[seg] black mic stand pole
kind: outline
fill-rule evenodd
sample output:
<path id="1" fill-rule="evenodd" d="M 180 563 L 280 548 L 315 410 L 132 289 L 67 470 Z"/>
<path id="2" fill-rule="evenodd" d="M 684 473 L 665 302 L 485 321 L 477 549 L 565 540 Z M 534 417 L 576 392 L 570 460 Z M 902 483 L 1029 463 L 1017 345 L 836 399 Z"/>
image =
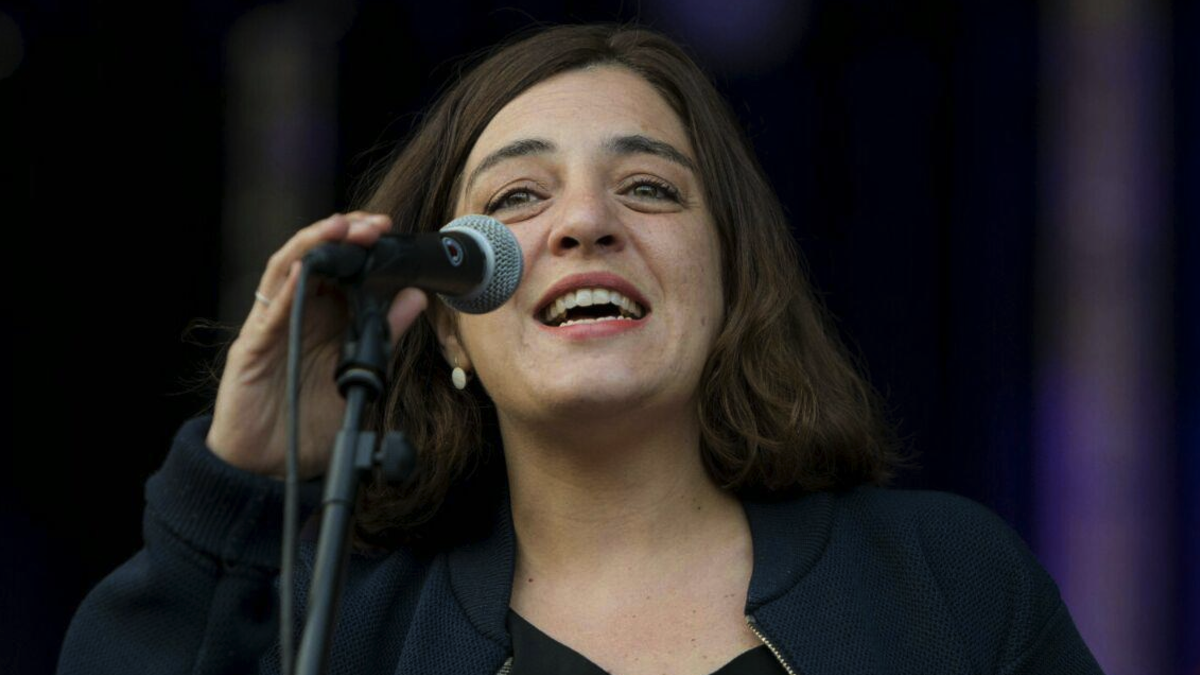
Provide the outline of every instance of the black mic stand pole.
<path id="1" fill-rule="evenodd" d="M 389 432 L 377 452 L 375 434 L 362 428 L 366 406 L 380 398 L 385 390 L 389 348 L 388 329 L 385 316 L 386 304 L 359 286 L 350 291 L 352 321 L 337 374 L 337 384 L 346 404 L 343 426 L 336 438 L 324 486 L 323 510 L 314 570 L 309 592 L 308 612 L 296 662 L 296 675 L 320 675 L 325 672 L 345 574 L 345 563 L 349 549 L 349 535 L 354 521 L 354 509 L 359 482 L 378 464 L 390 482 L 397 483 L 407 478 L 415 464 L 415 454 L 400 431 Z"/>

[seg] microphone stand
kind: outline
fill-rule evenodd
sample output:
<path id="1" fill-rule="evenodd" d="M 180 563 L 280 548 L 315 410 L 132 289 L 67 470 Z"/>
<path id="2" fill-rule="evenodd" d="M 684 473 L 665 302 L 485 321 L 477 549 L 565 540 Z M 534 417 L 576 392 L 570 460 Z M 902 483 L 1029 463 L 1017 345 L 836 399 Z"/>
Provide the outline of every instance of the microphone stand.
<path id="1" fill-rule="evenodd" d="M 343 426 L 336 437 L 325 482 L 320 532 L 313 575 L 310 587 L 308 610 L 296 664 L 296 675 L 319 675 L 325 672 L 345 575 L 345 564 L 349 549 L 349 536 L 354 520 L 354 509 L 359 482 L 379 465 L 390 482 L 399 483 L 406 479 L 415 465 L 415 453 L 400 431 L 389 432 L 376 450 L 376 434 L 362 428 L 366 406 L 382 396 L 386 387 L 386 374 L 390 351 L 385 303 L 359 285 L 350 291 L 351 321 L 337 375 L 337 384 L 346 404 Z"/>

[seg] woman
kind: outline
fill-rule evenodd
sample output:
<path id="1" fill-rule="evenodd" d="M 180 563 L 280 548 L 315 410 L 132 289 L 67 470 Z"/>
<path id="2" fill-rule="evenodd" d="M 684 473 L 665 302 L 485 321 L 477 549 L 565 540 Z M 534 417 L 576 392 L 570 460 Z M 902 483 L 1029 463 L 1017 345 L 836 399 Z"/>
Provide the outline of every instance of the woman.
<path id="1" fill-rule="evenodd" d="M 275 599 L 284 444 L 283 349 L 299 258 L 324 241 L 371 244 L 387 230 L 432 230 L 459 214 L 487 213 L 508 223 L 525 252 L 525 277 L 513 298 L 489 315 L 461 315 L 411 289 L 396 296 L 388 318 L 400 342 L 378 426 L 405 428 L 421 454 L 420 479 L 405 490 L 374 487 L 360 504 L 359 554 L 351 560 L 331 672 L 473 673 L 608 672 L 619 673 L 1098 672 L 1049 579 L 1014 534 L 985 509 L 951 496 L 878 490 L 896 461 L 876 400 L 833 337 L 801 275 L 781 210 L 719 95 L 678 46 L 648 31 L 594 26 L 550 29 L 499 50 L 449 89 L 358 211 L 330 217 L 301 231 L 270 258 L 245 327 L 231 347 L 213 416 L 185 424 L 162 470 L 147 486 L 146 549 L 98 586 L 78 613 L 64 649 L 60 671 L 277 672 Z M 309 299 L 302 460 L 306 479 L 320 475 L 343 408 L 331 380 L 346 310 L 336 293 Z"/>

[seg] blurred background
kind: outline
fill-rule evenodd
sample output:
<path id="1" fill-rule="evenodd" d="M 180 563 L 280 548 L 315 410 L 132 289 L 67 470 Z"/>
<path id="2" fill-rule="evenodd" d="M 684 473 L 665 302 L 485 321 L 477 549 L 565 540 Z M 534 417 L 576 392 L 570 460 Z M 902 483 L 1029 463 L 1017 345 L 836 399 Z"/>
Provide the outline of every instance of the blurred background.
<path id="1" fill-rule="evenodd" d="M 920 461 L 900 486 L 952 491 L 988 505 L 1018 530 L 1057 582 L 1085 639 L 1108 674 L 1200 673 L 1200 205 L 1200 2 L 1131 0 L 874 0 L 648 0 L 605 3 L 483 0 L 107 3 L 3 0 L 0 4 L 0 188 L 5 244 L 3 466 L 0 504 L 0 673 L 51 673 L 63 632 L 82 595 L 139 547 L 143 483 L 162 461 L 177 425 L 207 405 L 194 383 L 214 351 L 205 332 L 186 333 L 194 319 L 239 320 L 267 255 L 296 228 L 349 206 L 354 182 L 401 140 L 461 59 L 534 22 L 635 21 L 679 38 L 712 74 L 744 124 L 789 214 L 815 285 L 893 408 L 894 418 Z"/>

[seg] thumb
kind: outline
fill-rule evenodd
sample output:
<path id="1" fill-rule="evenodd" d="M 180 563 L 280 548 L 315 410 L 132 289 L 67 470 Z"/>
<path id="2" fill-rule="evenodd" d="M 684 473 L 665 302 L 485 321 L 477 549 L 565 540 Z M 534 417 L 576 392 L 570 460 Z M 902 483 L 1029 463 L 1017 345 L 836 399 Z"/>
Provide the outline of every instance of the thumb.
<path id="1" fill-rule="evenodd" d="M 425 310 L 428 304 L 428 297 L 425 292 L 417 288 L 412 287 L 401 290 L 395 297 L 388 311 L 387 317 L 393 344 L 397 342 L 399 338 L 412 324 L 420 313 Z"/>

